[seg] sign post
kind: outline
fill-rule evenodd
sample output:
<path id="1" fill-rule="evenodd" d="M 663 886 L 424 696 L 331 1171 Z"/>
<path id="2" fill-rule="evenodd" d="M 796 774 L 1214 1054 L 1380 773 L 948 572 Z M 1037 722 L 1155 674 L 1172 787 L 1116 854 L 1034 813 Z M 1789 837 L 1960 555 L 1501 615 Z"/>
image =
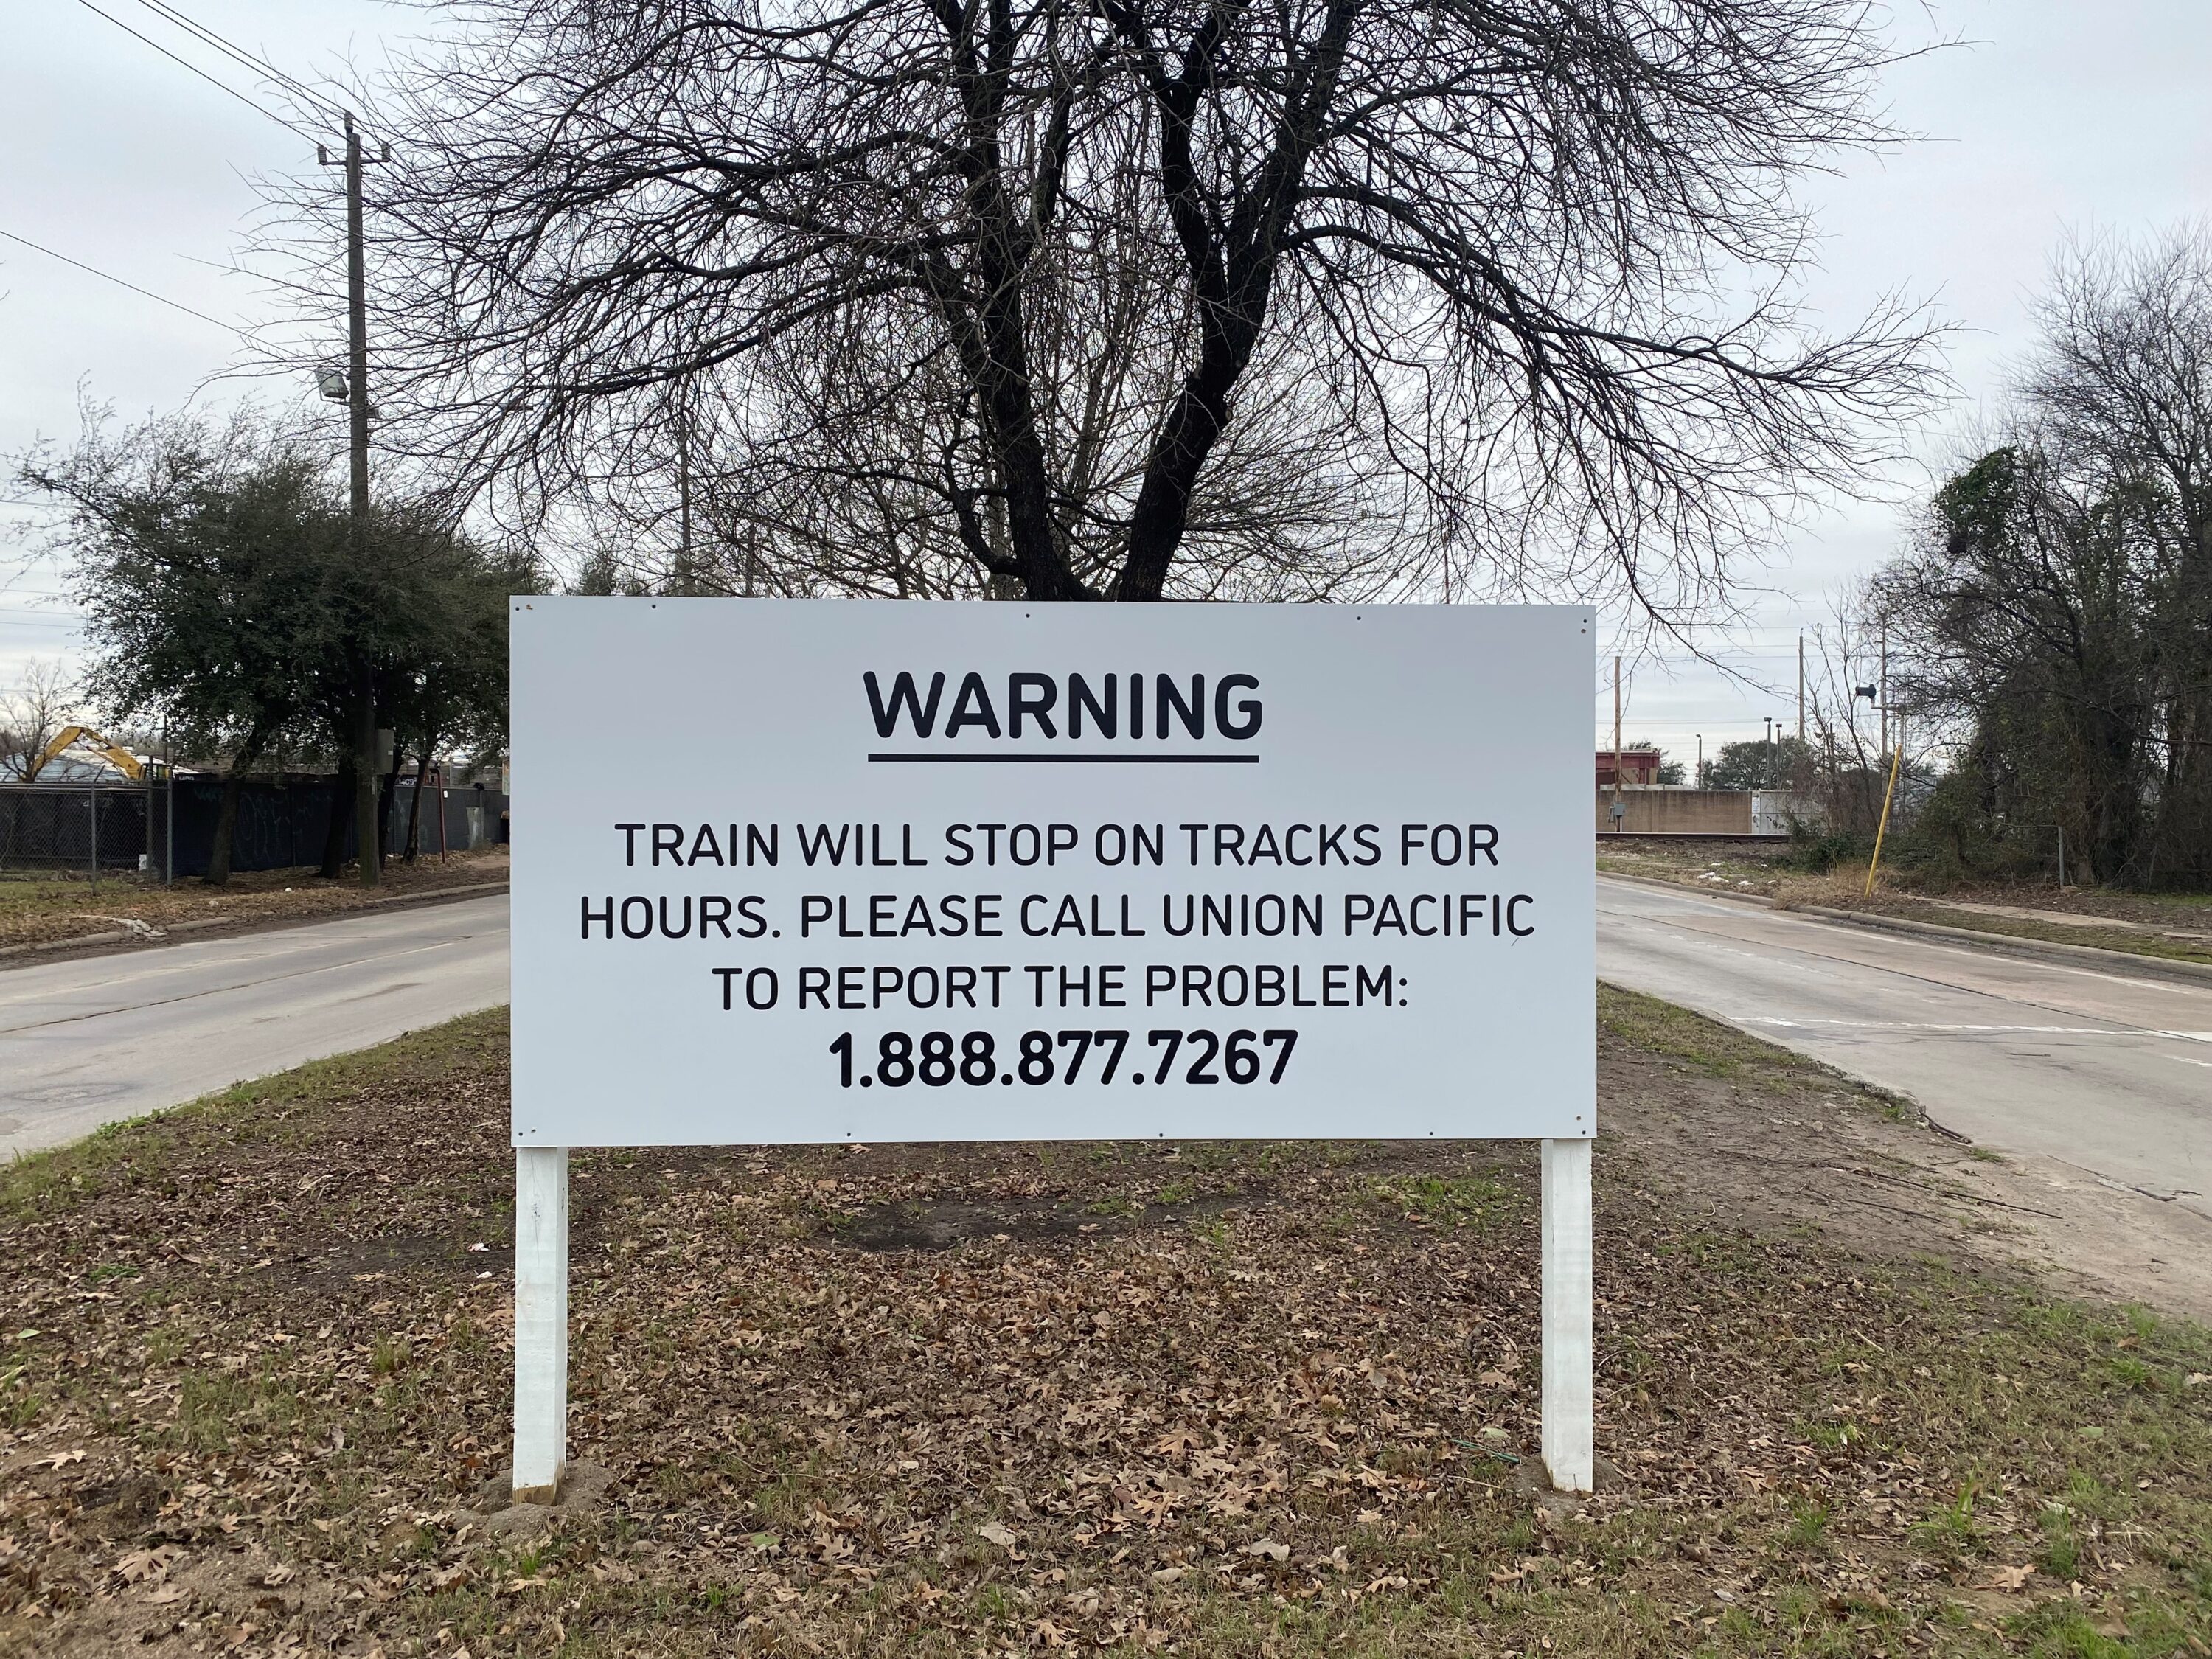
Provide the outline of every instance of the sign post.
<path id="1" fill-rule="evenodd" d="M 512 635 L 516 815 L 514 933 L 517 1499 L 553 1500 L 566 1462 L 568 1148 L 598 1146 L 1138 1139 L 1533 1139 L 1542 1142 L 1543 1456 L 1556 1486 L 1588 1491 L 1593 1478 L 1590 1146 L 1595 1134 L 1594 872 L 1586 815 L 1592 615 L 1576 607 L 1123 606 L 536 597 L 514 600 Z M 585 757 L 623 754 L 617 782 Z"/>
<path id="2" fill-rule="evenodd" d="M 556 1502 L 567 1461 L 568 1231 L 568 1152 L 563 1148 L 526 1146 L 516 1150 L 515 1367 L 514 1495 L 517 1502 Z"/>
<path id="3" fill-rule="evenodd" d="M 1591 1189 L 1591 1142 L 1585 1139 L 1547 1139 L 1542 1142 L 1540 1177 L 1541 1455 L 1556 1488 L 1589 1492 L 1594 1480 L 1593 1222 Z"/>

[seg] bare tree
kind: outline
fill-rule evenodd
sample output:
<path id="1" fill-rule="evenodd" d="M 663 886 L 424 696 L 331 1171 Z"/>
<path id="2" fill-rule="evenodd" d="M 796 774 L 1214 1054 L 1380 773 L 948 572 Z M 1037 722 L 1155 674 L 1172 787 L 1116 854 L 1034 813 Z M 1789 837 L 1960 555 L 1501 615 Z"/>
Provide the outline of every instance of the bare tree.
<path id="1" fill-rule="evenodd" d="M 21 685 L 0 696 L 0 779 L 27 782 L 35 781 L 35 764 L 50 744 L 75 717 L 71 682 L 60 664 L 33 659 L 24 668 Z"/>
<path id="2" fill-rule="evenodd" d="M 2020 391 L 2042 430 L 2037 452 L 2053 483 L 2108 522 L 2076 533 L 2112 543 L 2123 520 L 2127 546 L 2102 549 L 2104 579 L 2116 583 L 2138 660 L 2140 712 L 2114 707 L 2107 717 L 2132 727 L 2154 770 L 2155 842 L 2130 860 L 2139 869 L 2212 875 L 2212 226 L 2200 222 L 2137 243 L 2106 238 L 2070 246 L 2061 258 L 2038 313 L 2044 341 Z"/>
<path id="3" fill-rule="evenodd" d="M 2041 338 L 1991 429 L 1934 496 L 1911 550 L 1881 574 L 1872 592 L 1893 631 L 1900 689 L 1948 742 L 1954 763 L 1933 802 L 1962 861 L 1972 841 L 1990 859 L 2063 832 L 2073 866 L 2090 878 L 2137 885 L 2212 878 L 2212 232 L 2193 226 L 2142 241 L 2079 243 L 2063 251 L 2038 312 Z"/>
<path id="4" fill-rule="evenodd" d="M 1880 818 L 1891 760 L 1881 740 L 1881 714 L 1875 700 L 1862 694 L 1868 690 L 1895 704 L 1889 688 L 1883 684 L 1877 633 L 1881 624 L 1872 600 L 1863 592 L 1852 592 L 1832 605 L 1830 620 L 1814 630 L 1812 659 L 1806 682 L 1807 739 L 1797 755 L 1797 772 L 1791 787 L 1816 802 L 1831 835 L 1863 837 L 1874 834 Z"/>
<path id="5" fill-rule="evenodd" d="M 1867 102 L 1884 52 L 1861 0 L 1310 0 L 1269 9 L 1218 0 L 471 0 L 453 42 L 401 71 L 381 118 L 397 159 L 374 175 L 386 439 L 464 470 L 490 506 L 515 514 L 665 511 L 672 410 L 702 414 L 717 432 L 703 475 L 724 555 L 773 591 L 1018 592 L 1040 599 L 1379 592 L 1414 584 L 1624 592 L 1656 615 L 1699 615 L 1727 588 L 1729 556 L 1814 485 L 1851 488 L 1927 388 L 1923 328 L 1893 306 L 1836 338 L 1814 337 L 1789 303 L 1810 244 L 1792 186 L 1835 149 L 1886 140 Z M 283 204 L 327 207 L 319 185 Z"/>

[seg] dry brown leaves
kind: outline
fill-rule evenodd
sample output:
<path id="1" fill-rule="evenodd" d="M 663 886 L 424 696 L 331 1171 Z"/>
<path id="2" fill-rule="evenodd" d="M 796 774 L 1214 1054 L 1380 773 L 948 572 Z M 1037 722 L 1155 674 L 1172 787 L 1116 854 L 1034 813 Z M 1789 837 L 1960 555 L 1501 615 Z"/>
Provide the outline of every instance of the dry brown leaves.
<path id="1" fill-rule="evenodd" d="M 0 1644 L 234 1650 L 545 1650 L 567 1640 L 699 1651 L 965 1653 L 1039 1648 L 1259 1652 L 1323 1652 L 1359 1632 L 1394 1651 L 1468 1652 L 1471 1616 L 1498 1652 L 1554 1638 L 1583 1652 L 1644 1652 L 1729 1628 L 1779 1632 L 1809 1596 L 1825 1626 L 1909 1644 L 1941 1637 L 1944 1601 L 2015 1572 L 1927 1532 L 1966 1480 L 1978 1483 L 1964 1536 L 1990 1543 L 2033 1534 L 2050 1474 L 1987 1413 L 1970 1425 L 1928 1350 L 1996 1326 L 2006 1292 L 1952 1282 L 1948 1309 L 1866 1259 L 1703 1224 L 1696 1195 L 1655 1190 L 1631 1139 L 1601 1158 L 1601 1492 L 1583 1504 L 1555 1503 L 1534 1481 L 1536 1335 L 1530 1160 L 1503 1147 L 998 1147 L 577 1155 L 574 1170 L 574 1452 L 614 1471 L 607 1506 L 535 1544 L 505 1540 L 471 1504 L 504 1461 L 510 1366 L 503 1030 L 478 1019 L 242 1109 L 131 1130 L 20 1210 L 0 1240 L 14 1270 L 0 1362 Z M 2145 1552 L 2083 1521 L 2078 1580 L 2090 1597 L 2118 1591 Z M 2004 1395 L 2060 1386 L 2057 1371 L 1975 1379 Z M 1819 1512 L 1823 1534 L 1792 1547 L 1793 1516 Z"/>

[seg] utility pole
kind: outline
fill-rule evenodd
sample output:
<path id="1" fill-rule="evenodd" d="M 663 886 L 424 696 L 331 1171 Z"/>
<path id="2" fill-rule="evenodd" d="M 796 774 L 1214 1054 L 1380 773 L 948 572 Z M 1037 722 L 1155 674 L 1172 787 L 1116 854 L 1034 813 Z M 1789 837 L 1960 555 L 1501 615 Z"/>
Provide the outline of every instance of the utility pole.
<path id="1" fill-rule="evenodd" d="M 1889 749 L 1889 731 L 1887 672 L 1887 635 L 1885 628 L 1881 634 L 1877 685 L 1881 737 L 1880 751 L 1886 755 Z"/>
<path id="2" fill-rule="evenodd" d="M 1803 631 L 1801 628 L 1797 639 L 1797 737 L 1801 746 L 1804 744 L 1806 736 L 1805 678 L 1805 645 Z"/>
<path id="3" fill-rule="evenodd" d="M 368 448 L 370 414 L 366 331 L 366 289 L 362 191 L 363 155 L 360 135 L 349 112 L 343 116 L 345 147 L 343 162 L 346 195 L 349 349 L 348 393 L 350 462 L 349 520 L 350 550 L 356 571 L 366 568 L 369 536 Z M 349 722 L 355 763 L 355 811 L 361 885 L 375 888 L 380 881 L 380 848 L 377 834 L 377 735 L 373 665 L 359 640 L 348 640 L 343 651 L 352 705 Z M 325 166 L 333 164 L 328 154 L 319 146 L 319 160 Z"/>
<path id="4" fill-rule="evenodd" d="M 1696 750 L 1697 758 L 1694 776 L 1696 787 L 1701 789 L 1705 787 L 1702 733 L 1697 733 L 1696 738 Z"/>
<path id="5" fill-rule="evenodd" d="M 1613 731 L 1614 739 L 1613 750 L 1614 773 L 1613 818 L 1616 830 L 1623 816 L 1620 804 L 1622 790 L 1622 715 L 1621 658 L 1617 653 L 1614 663 Z"/>

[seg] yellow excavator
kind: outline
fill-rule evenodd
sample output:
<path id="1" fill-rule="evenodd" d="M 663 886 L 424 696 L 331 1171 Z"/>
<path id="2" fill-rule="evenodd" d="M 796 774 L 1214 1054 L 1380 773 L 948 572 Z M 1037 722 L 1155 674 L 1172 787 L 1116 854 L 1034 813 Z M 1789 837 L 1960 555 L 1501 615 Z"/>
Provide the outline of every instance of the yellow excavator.
<path id="1" fill-rule="evenodd" d="M 92 728 L 74 725 L 64 727 L 33 760 L 27 773 L 27 781 L 36 781 L 46 765 L 69 750 L 80 744 L 104 759 L 132 781 L 143 781 L 145 768 L 138 759 Z"/>

